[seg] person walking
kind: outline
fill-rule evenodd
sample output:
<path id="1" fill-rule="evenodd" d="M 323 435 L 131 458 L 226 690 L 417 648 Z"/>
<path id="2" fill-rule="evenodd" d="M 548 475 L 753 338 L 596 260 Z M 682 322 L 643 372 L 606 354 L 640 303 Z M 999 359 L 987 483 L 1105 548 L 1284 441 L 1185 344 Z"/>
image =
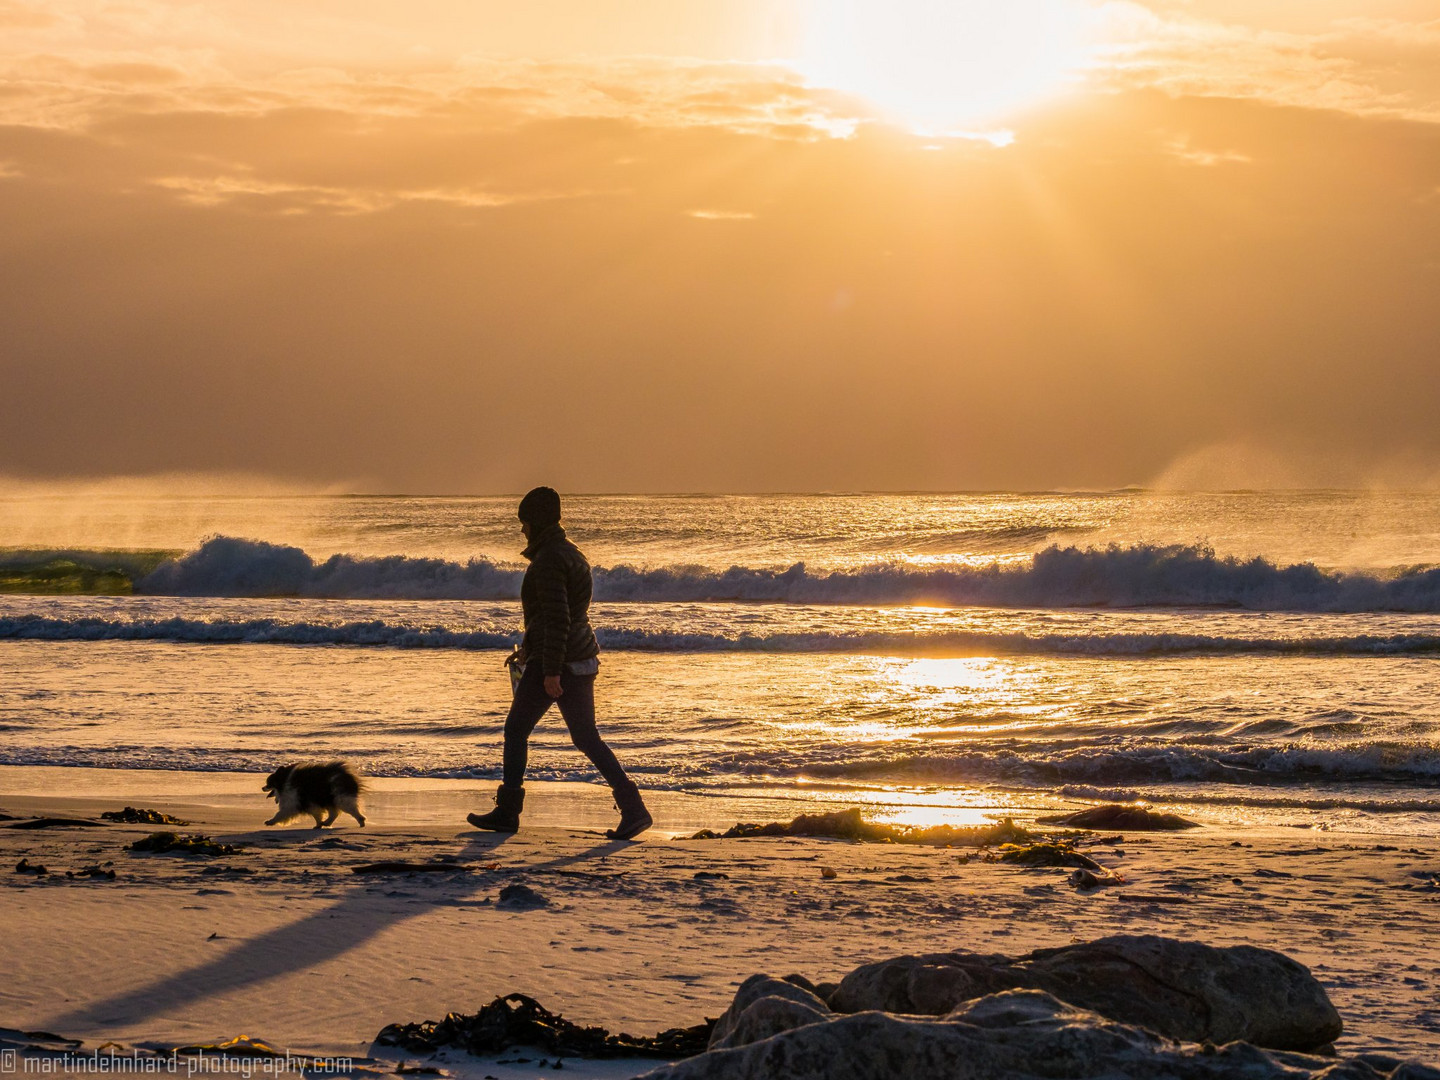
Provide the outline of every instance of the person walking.
<path id="1" fill-rule="evenodd" d="M 614 839 L 629 840 L 654 824 L 638 789 L 600 735 L 595 722 L 594 689 L 599 667 L 599 647 L 588 617 L 593 585 L 590 564 L 561 528 L 561 500 L 555 489 L 539 486 L 524 495 L 517 512 L 527 544 L 523 554 L 530 563 L 520 586 L 524 631 L 517 658 L 522 667 L 504 729 L 503 780 L 495 795 L 496 808 L 484 814 L 472 813 L 466 818 L 475 828 L 503 832 L 516 832 L 524 802 L 524 774 L 528 763 L 528 737 L 552 703 L 556 703 L 576 748 L 585 754 L 609 784 L 622 819 L 606 835 Z"/>

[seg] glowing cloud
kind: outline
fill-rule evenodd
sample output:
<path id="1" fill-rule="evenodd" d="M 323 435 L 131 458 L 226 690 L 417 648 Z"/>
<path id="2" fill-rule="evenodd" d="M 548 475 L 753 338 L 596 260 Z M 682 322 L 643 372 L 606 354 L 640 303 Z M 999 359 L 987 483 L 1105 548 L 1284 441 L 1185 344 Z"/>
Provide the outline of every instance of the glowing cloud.
<path id="1" fill-rule="evenodd" d="M 811 6 L 798 68 L 815 84 L 854 93 L 873 104 L 886 117 L 914 131 L 934 135 L 997 119 L 1016 107 L 1030 103 L 1071 83 L 1092 56 L 1095 11 L 1076 0 L 1008 0 L 1004 4 L 980 0 L 821 0 Z"/>

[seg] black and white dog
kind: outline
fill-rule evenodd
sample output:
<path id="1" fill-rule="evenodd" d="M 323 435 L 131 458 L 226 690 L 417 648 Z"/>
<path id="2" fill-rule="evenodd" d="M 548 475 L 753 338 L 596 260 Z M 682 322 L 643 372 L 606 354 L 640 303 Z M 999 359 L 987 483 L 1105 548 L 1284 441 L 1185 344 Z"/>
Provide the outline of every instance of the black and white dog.
<path id="1" fill-rule="evenodd" d="M 344 761 L 302 762 L 283 766 L 271 773 L 262 788 L 278 803 L 275 815 L 264 824 L 272 826 L 306 814 L 314 817 L 316 829 L 330 825 L 341 811 L 349 814 L 363 827 L 365 823 L 359 800 L 363 787 L 360 777 Z"/>

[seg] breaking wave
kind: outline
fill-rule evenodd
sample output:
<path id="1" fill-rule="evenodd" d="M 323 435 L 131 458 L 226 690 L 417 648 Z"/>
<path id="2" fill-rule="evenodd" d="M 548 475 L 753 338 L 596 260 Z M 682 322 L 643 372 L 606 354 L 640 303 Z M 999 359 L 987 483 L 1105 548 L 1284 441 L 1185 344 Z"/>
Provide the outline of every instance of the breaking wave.
<path id="1" fill-rule="evenodd" d="M 224 597 L 266 597 L 289 596 L 334 599 L 434 599 L 505 600 L 518 598 L 522 573 L 479 558 L 462 563 L 433 558 L 398 556 L 364 557 L 336 555 L 318 563 L 299 547 L 221 536 L 206 540 L 201 547 L 161 566 L 134 583 L 137 594 Z"/>
<path id="2" fill-rule="evenodd" d="M 1224 557 L 1204 547 L 1139 545 L 1098 549 L 1052 546 L 1037 553 L 1028 564 L 926 567 L 887 562 L 853 570 L 812 571 L 801 562 L 782 570 L 734 566 L 725 571 L 685 565 L 646 569 L 624 566 L 595 569 L 595 599 L 610 602 L 757 602 L 807 604 L 980 606 L 1028 608 L 1111 607 L 1205 607 L 1267 611 L 1440 613 L 1440 567 L 1416 568 L 1388 576 L 1324 570 L 1309 563 L 1281 566 L 1264 559 Z M 462 563 L 433 558 L 333 556 L 319 563 L 298 547 L 216 536 L 191 553 L 163 564 L 134 583 L 136 593 L 183 596 L 396 599 L 512 600 L 518 597 L 522 572 L 480 558 Z"/>
<path id="3" fill-rule="evenodd" d="M 1024 655 L 1142 657 L 1183 655 L 1413 656 L 1440 655 L 1440 634 L 1361 635 L 1326 637 L 1231 637 L 1215 635 L 1149 633 L 1049 634 L 959 632 L 882 633 L 878 632 L 735 634 L 601 627 L 595 632 L 603 649 L 619 651 L 695 653 L 832 653 L 909 656 L 952 655 Z M 180 617 L 160 618 L 59 617 L 39 615 L 0 616 L 0 639 L 96 641 L 143 640 L 214 644 L 243 643 L 475 650 L 507 649 L 519 642 L 519 632 L 369 620 L 341 623 L 273 619 L 213 620 Z"/>
<path id="4" fill-rule="evenodd" d="M 742 751 L 678 763 L 665 757 L 632 752 L 627 763 L 646 788 L 732 795 L 757 786 L 771 798 L 799 778 L 808 782 L 799 792 L 822 784 L 832 790 L 888 788 L 896 784 L 1052 793 L 1064 799 L 1095 801 L 1151 800 L 1205 806 L 1432 814 L 1440 810 L 1440 746 L 1424 743 L 1381 742 L 1322 747 L 1300 743 L 1267 746 L 1207 747 L 1143 743 L 1120 746 L 990 748 L 946 754 L 898 753 L 875 759 L 826 760 L 823 751 Z M 0 748 L 0 764 L 264 772 L 278 759 L 303 755 L 307 748 L 282 741 L 273 747 L 235 746 L 184 747 L 119 744 L 100 747 L 7 745 Z M 501 776 L 497 755 L 425 762 L 360 746 L 337 751 L 373 776 L 490 780 Z M 568 756 L 542 753 L 529 774 L 537 780 L 595 782 L 593 767 Z M 500 723 L 446 733 L 470 738 L 500 735 Z"/>
<path id="5" fill-rule="evenodd" d="M 1259 787 L 1402 783 L 1412 788 L 1440 788 L 1440 747 L 1430 742 L 1378 742 L 1323 746 L 1304 742 L 1266 745 L 1213 746 L 1144 742 L 1115 746 L 995 746 L 944 753 L 899 752 L 876 758 L 767 763 L 761 756 L 736 755 L 727 766 L 742 774 L 861 783 L 982 784 L 1051 790 L 1074 797 L 1135 797 L 1150 786 L 1178 784 Z"/>

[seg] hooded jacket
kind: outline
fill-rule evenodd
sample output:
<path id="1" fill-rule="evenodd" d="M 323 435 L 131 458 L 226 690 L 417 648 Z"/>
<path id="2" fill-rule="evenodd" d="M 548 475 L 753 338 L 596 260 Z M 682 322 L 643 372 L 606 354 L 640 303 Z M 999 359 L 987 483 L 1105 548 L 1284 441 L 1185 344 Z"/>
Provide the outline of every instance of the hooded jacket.
<path id="1" fill-rule="evenodd" d="M 567 663 L 595 658 L 600 650 L 588 618 L 593 586 L 591 568 L 580 550 L 567 539 L 562 527 L 556 524 L 542 527 L 531 539 L 523 554 L 530 562 L 522 581 L 521 592 L 524 632 L 521 646 L 527 661 L 539 659 L 544 676 L 561 675 Z"/>

